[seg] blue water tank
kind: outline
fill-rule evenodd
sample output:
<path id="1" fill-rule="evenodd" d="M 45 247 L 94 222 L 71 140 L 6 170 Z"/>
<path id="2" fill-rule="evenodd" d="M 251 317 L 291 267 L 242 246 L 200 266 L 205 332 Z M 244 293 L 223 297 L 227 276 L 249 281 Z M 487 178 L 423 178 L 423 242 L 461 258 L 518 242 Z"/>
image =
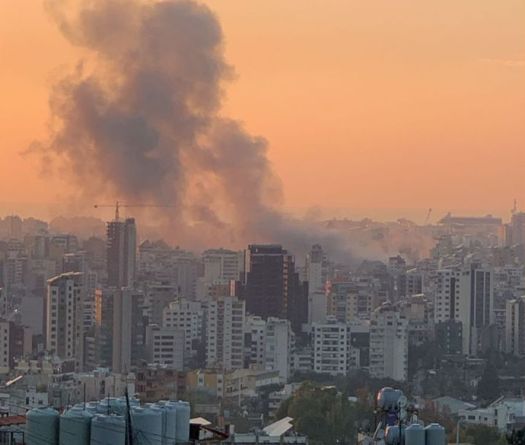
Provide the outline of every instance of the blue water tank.
<path id="1" fill-rule="evenodd" d="M 403 392 L 399 390 L 396 390 L 390 387 L 384 387 L 378 392 L 376 400 L 378 408 L 385 411 L 395 410 L 398 406 L 398 402 L 401 396 L 403 396 Z"/>
<path id="2" fill-rule="evenodd" d="M 99 407 L 99 406 L 98 402 L 89 402 L 85 404 L 85 410 L 89 411 L 90 413 L 94 414 L 98 413 Z M 77 404 L 79 405 L 75 405 L 75 407 L 80 407 L 84 408 L 84 405 L 82 404 Z"/>
<path id="3" fill-rule="evenodd" d="M 390 426 L 386 428 L 385 437 L 385 441 L 386 445 L 399 445 L 400 443 L 400 430 L 399 426 L 395 425 L 396 426 Z"/>
<path id="4" fill-rule="evenodd" d="M 127 405 L 126 398 L 124 397 L 118 397 L 112 404 L 112 408 L 115 414 L 121 415 L 125 415 L 127 409 Z M 140 402 L 138 399 L 134 398 L 129 398 L 129 401 L 130 407 L 139 406 L 140 406 Z"/>
<path id="5" fill-rule="evenodd" d="M 46 406 L 45 408 L 34 408 L 29 411 L 26 416 L 26 424 L 25 437 L 27 445 L 58 445 L 59 435 L 59 413 L 55 410 Z"/>
<path id="6" fill-rule="evenodd" d="M 133 407 L 131 413 L 132 427 L 136 445 L 162 445 L 162 439 L 163 413 L 159 408 L 149 407 L 145 408 L 137 407 Z"/>
<path id="7" fill-rule="evenodd" d="M 91 436 L 90 441 L 91 445 L 125 445 L 125 435 L 126 429 L 125 420 L 123 416 L 99 414 L 92 418 L 91 427 Z"/>
<path id="8" fill-rule="evenodd" d="M 76 445 L 90 445 L 91 427 L 91 422 L 94 414 L 90 411 L 86 410 L 79 406 L 75 406 L 63 414 L 60 418 L 59 436 L 60 436 L 59 445 L 69 445 L 73 443 Z"/>
<path id="9" fill-rule="evenodd" d="M 172 405 L 176 407 L 176 440 L 178 443 L 185 442 L 189 442 L 190 419 L 191 411 L 190 404 L 185 401 L 177 401 L 175 402 L 168 402 L 168 405 Z"/>
<path id="10" fill-rule="evenodd" d="M 405 440 L 405 445 L 425 445 L 425 430 L 423 426 L 415 423 L 410 425 L 406 428 L 404 432 Z"/>
<path id="11" fill-rule="evenodd" d="M 433 423 L 428 425 L 425 429 L 426 445 L 446 445 L 446 433 L 444 427 L 436 423 Z"/>
<path id="12" fill-rule="evenodd" d="M 177 406 L 166 401 L 160 401 L 154 405 L 161 409 L 163 417 L 162 433 L 163 437 L 163 445 L 172 445 L 176 442 L 176 438 Z"/>

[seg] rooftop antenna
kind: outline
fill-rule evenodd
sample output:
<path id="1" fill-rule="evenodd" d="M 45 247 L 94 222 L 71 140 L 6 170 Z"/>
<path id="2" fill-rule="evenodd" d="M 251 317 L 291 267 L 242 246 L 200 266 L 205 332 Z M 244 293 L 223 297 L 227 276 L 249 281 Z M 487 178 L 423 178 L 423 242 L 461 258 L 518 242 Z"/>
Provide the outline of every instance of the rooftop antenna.
<path id="1" fill-rule="evenodd" d="M 517 213 L 518 211 L 517 200 L 515 197 L 513 203 L 513 208 L 511 210 L 511 214 L 513 215 Z"/>

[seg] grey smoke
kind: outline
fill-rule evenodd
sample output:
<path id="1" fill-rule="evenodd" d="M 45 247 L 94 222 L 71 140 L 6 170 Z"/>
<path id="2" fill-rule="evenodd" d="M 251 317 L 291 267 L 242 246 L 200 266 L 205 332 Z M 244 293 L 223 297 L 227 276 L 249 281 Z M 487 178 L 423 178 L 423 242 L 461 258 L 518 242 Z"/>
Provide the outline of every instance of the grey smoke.
<path id="1" fill-rule="evenodd" d="M 171 206 L 154 215 L 165 228 L 166 237 L 180 244 L 228 244 L 241 246 L 249 242 L 281 242 L 293 251 L 303 251 L 319 241 L 341 251 L 346 249 L 339 238 L 328 237 L 314 225 L 290 219 L 279 211 L 282 194 L 279 181 L 274 175 L 266 154 L 267 144 L 265 139 L 248 134 L 240 123 L 220 115 L 225 82 L 232 78 L 233 70 L 224 59 L 222 30 L 216 17 L 207 7 L 190 0 L 143 2 L 139 0 L 87 0 L 68 6 L 64 0 L 47 0 L 46 7 L 66 39 L 88 53 L 87 60 L 81 62 L 75 70 L 57 81 L 51 92 L 50 105 L 55 126 L 49 142 L 40 145 L 46 157 L 54 157 L 69 174 L 76 191 L 89 203 L 99 196 L 133 202 L 142 202 Z"/>

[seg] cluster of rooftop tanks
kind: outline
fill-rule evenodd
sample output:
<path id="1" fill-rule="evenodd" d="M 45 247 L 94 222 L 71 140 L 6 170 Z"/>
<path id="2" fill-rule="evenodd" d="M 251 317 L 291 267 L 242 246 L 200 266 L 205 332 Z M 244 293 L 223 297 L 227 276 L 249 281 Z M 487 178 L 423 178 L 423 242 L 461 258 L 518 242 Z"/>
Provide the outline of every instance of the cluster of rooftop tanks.
<path id="1" fill-rule="evenodd" d="M 376 400 L 376 407 L 380 417 L 373 439 L 367 443 L 383 443 L 387 445 L 446 445 L 446 433 L 444 427 L 436 423 L 432 423 L 424 427 L 417 417 L 417 409 L 409 405 L 408 401 L 403 392 L 389 387 L 385 387 L 378 392 Z"/>
<path id="2" fill-rule="evenodd" d="M 25 441 L 27 445 L 126 445 L 126 421 L 127 407 L 125 398 L 109 398 L 102 401 L 76 405 L 66 411 L 61 415 L 55 410 L 51 408 L 38 408 L 30 410 L 27 414 L 26 421 Z M 136 399 L 130 399 L 131 428 L 134 445 L 171 445 L 189 442 L 190 414 L 190 406 L 188 402 L 180 401 L 160 401 L 156 403 L 140 406 L 140 402 Z"/>
<path id="3" fill-rule="evenodd" d="M 444 445 L 446 441 L 445 429 L 440 425 L 436 423 L 432 423 L 424 427 L 421 424 L 416 423 L 405 426 L 390 426 L 386 428 L 385 441 L 386 445 L 396 445 L 400 444 L 409 445 Z"/>

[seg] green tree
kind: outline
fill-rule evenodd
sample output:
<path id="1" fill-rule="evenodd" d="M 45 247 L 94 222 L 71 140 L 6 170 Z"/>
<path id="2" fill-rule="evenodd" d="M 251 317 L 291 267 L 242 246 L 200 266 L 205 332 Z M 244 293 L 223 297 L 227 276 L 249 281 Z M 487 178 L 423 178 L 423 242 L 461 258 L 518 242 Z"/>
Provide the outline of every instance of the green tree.
<path id="1" fill-rule="evenodd" d="M 349 401 L 347 396 L 333 388 L 326 388 L 310 382 L 305 382 L 289 400 L 282 404 L 278 414 L 282 416 L 288 415 L 294 419 L 294 426 L 299 433 L 307 435 L 312 445 L 332 445 L 338 443 L 343 445 L 355 443 L 357 431 L 356 426 L 358 419 L 358 404 Z"/>
<path id="2" fill-rule="evenodd" d="M 472 443 L 474 445 L 497 445 L 501 444 L 502 436 L 497 428 L 491 427 L 484 425 L 470 425 L 465 428 L 461 434 L 462 440 L 464 442 Z"/>

